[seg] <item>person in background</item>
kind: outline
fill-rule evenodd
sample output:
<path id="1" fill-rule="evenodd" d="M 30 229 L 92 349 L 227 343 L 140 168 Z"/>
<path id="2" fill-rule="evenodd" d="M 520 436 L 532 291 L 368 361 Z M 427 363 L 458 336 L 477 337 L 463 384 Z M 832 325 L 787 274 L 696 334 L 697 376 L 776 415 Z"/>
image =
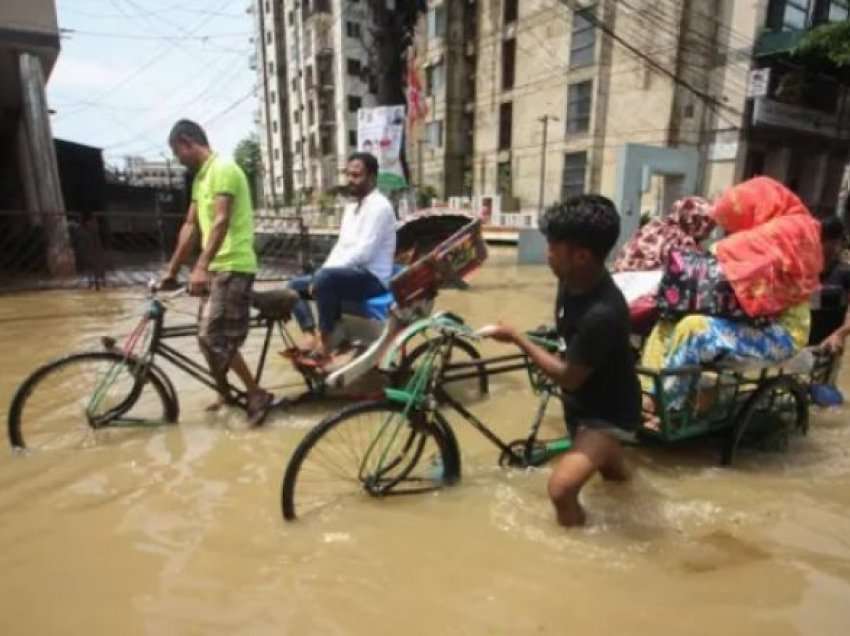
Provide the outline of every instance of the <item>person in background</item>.
<path id="1" fill-rule="evenodd" d="M 840 260 L 845 245 L 846 237 L 844 227 L 840 219 L 833 216 L 821 220 L 821 239 L 824 261 L 824 268 L 820 276 L 821 288 L 813 294 L 811 304 L 811 325 L 809 345 L 820 347 L 834 353 L 842 350 L 850 329 L 850 265 Z"/>
<path id="2" fill-rule="evenodd" d="M 250 425 L 261 425 L 273 402 L 273 396 L 259 387 L 239 351 L 248 334 L 253 283 L 257 265 L 254 243 L 253 211 L 250 191 L 246 177 L 236 163 L 212 151 L 205 132 L 197 123 L 181 119 L 172 128 L 168 141 L 174 154 L 183 165 L 196 173 L 192 183 L 190 205 L 171 260 L 161 281 L 163 287 L 174 286 L 177 273 L 190 254 L 197 234 L 201 236 L 201 252 L 191 271 L 188 287 L 190 295 L 202 297 L 199 308 L 199 344 L 219 388 L 220 399 L 208 408 L 215 411 L 231 398 L 226 380 L 227 373 L 231 368 L 244 384 L 247 392 L 247 414 Z"/>

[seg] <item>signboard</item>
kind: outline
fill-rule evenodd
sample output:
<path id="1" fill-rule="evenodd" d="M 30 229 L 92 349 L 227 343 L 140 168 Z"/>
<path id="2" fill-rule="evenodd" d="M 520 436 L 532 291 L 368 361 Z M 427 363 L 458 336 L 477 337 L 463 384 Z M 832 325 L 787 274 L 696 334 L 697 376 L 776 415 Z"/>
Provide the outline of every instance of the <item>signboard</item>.
<path id="1" fill-rule="evenodd" d="M 405 106 L 400 105 L 358 109 L 358 151 L 372 153 L 378 160 L 379 165 L 378 186 L 384 193 L 407 187 L 400 157 L 405 121 Z"/>
<path id="2" fill-rule="evenodd" d="M 750 72 L 749 85 L 748 83 L 747 98 L 753 98 L 765 97 L 768 95 L 770 80 L 770 68 L 763 68 L 761 69 L 755 69 Z"/>
<path id="3" fill-rule="evenodd" d="M 754 126 L 764 125 L 779 127 L 822 136 L 846 138 L 850 137 L 850 131 L 846 126 L 840 131 L 838 117 L 834 114 L 829 114 L 799 106 L 786 104 L 762 97 L 754 100 L 753 121 Z"/>

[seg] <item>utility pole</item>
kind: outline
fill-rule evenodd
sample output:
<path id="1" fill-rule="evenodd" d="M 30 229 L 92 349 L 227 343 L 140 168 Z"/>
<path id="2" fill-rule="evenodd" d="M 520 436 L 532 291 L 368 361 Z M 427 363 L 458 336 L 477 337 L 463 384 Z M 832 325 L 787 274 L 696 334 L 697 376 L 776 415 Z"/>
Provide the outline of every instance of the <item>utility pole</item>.
<path id="1" fill-rule="evenodd" d="M 548 114 L 538 118 L 538 121 L 542 122 L 543 126 L 541 157 L 540 182 L 539 191 L 538 219 L 542 216 L 544 207 L 544 189 L 545 179 L 546 155 L 548 124 L 549 120 L 559 121 L 557 117 Z"/>

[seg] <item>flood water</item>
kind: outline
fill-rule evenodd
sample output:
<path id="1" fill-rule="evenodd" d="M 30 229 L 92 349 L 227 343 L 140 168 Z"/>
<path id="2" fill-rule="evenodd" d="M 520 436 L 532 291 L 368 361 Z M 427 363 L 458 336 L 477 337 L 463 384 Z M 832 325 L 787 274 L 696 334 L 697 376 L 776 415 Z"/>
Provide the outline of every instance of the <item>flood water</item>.
<path id="1" fill-rule="evenodd" d="M 813 412 L 809 436 L 795 439 L 788 453 L 749 454 L 732 468 L 719 468 L 715 449 L 627 450 L 636 478 L 624 487 L 592 480 L 583 495 L 590 519 L 587 528 L 568 531 L 557 526 L 544 490 L 549 470 L 502 470 L 496 465 L 498 451 L 465 423 L 450 415 L 462 448 L 463 476 L 458 486 L 437 493 L 384 500 L 354 499 L 318 519 L 283 523 L 278 502 L 283 471 L 292 450 L 310 425 L 339 405 L 310 406 L 274 415 L 261 430 L 246 430 L 238 413 L 207 414 L 201 410 L 211 395 L 183 374 L 171 373 L 181 393 L 180 425 L 99 436 L 83 448 L 25 454 L 0 452 L 0 634 L 610 634 L 847 634 L 850 618 L 850 426 L 847 409 Z M 0 410 L 5 414 L 15 386 L 34 366 L 65 352 L 96 346 L 100 335 L 128 333 L 140 308 L 141 290 L 39 292 L 0 297 Z M 451 309 L 478 327 L 500 317 L 528 329 L 550 320 L 555 284 L 546 267 L 515 267 L 513 250 L 497 250 L 466 291 L 447 291 L 438 298 L 438 308 Z M 473 410 L 507 440 L 524 435 L 536 405 L 522 373 L 492 379 L 490 398 L 472 405 Z M 550 437 L 564 431 L 554 404 L 545 425 Z M 168 318 L 192 312 L 190 300 Z M 840 382 L 850 396 L 850 384 L 845 372 Z M 506 348 L 490 343 L 486 351 L 505 352 Z"/>

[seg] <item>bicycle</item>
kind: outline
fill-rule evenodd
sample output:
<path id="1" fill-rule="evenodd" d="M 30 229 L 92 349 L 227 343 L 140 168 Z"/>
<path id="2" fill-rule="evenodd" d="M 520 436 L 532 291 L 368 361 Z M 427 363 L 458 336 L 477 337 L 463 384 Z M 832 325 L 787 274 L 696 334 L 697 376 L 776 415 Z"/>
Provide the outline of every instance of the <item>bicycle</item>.
<path id="1" fill-rule="evenodd" d="M 76 438 L 81 434 L 84 442 L 92 431 L 108 428 L 153 427 L 176 423 L 180 410 L 177 389 L 157 362 L 162 359 L 227 399 L 231 405 L 246 410 L 247 404 L 246 391 L 228 382 L 225 388 L 220 387 L 206 365 L 190 357 L 171 344 L 173 340 L 198 337 L 198 324 L 166 326 L 164 322 L 168 306 L 182 291 L 163 297 L 153 284 L 148 289 L 146 302 L 139 321 L 120 347 L 109 337 L 102 338 L 103 350 L 75 353 L 50 362 L 38 368 L 24 380 L 15 393 L 10 406 L 7 425 L 10 444 L 15 449 L 78 445 Z M 269 386 L 279 395 L 271 408 L 276 409 L 294 406 L 306 400 L 326 396 L 329 390 L 346 388 L 375 365 L 386 345 L 403 327 L 430 312 L 433 299 L 424 299 L 402 310 L 395 308 L 377 340 L 347 363 L 327 375 L 294 362 L 290 368 L 296 371 L 291 382 Z M 279 347 L 284 351 L 296 349 L 296 342 L 285 326 L 298 297 L 286 289 L 254 293 L 253 305 L 256 310 L 250 321 L 249 332 L 261 331 L 262 344 L 254 370 L 254 378 L 259 383 L 263 381 L 275 333 L 279 333 Z M 67 400 L 76 403 L 77 408 L 68 408 Z"/>
<path id="2" fill-rule="evenodd" d="M 545 441 L 537 438 L 550 398 L 560 396 L 560 390 L 521 353 L 457 362 L 456 351 L 476 350 L 472 344 L 479 337 L 454 314 L 438 314 L 415 327 L 435 334 L 413 355 L 405 356 L 401 346 L 392 347 L 381 363 L 381 368 L 408 378 L 403 387 L 385 389 L 385 399 L 356 404 L 324 419 L 303 438 L 293 453 L 285 470 L 281 494 L 281 506 L 284 519 L 290 521 L 326 507 L 342 497 L 364 493 L 376 497 L 430 492 L 455 483 L 461 476 L 461 460 L 457 440 L 441 409 L 448 406 L 500 449 L 499 465 L 521 467 L 539 466 L 571 448 L 569 436 Z M 525 370 L 535 393 L 539 396 L 538 407 L 527 436 L 513 441 L 504 441 L 448 391 L 448 385 L 473 380 L 473 390 L 485 395 L 491 375 Z M 547 330 L 528 333 L 531 339 L 551 351 L 557 351 L 560 345 L 554 333 Z"/>
<path id="3" fill-rule="evenodd" d="M 72 426 L 87 435 L 92 431 L 105 428 L 148 427 L 177 422 L 180 408 L 176 389 L 166 373 L 155 362 L 161 357 L 242 409 L 248 408 L 246 392 L 228 383 L 221 388 L 206 366 L 189 357 L 166 342 L 174 338 L 198 337 L 198 324 L 164 326 L 165 309 L 171 298 L 159 298 L 159 290 L 152 283 L 140 321 L 119 349 L 112 338 L 103 338 L 104 350 L 73 354 L 43 365 L 25 379 L 14 395 L 8 415 L 8 437 L 13 448 L 48 446 L 53 436 L 48 429 L 46 445 L 31 442 L 40 438 L 39 429 L 59 425 L 63 434 Z M 287 353 L 296 377 L 294 382 L 264 387 L 283 394 L 270 408 L 279 408 L 326 396 L 329 391 L 347 389 L 375 366 L 391 342 L 406 356 L 413 340 L 426 330 L 438 289 L 446 281 L 460 279 L 483 263 L 486 253 L 479 222 L 474 220 L 462 226 L 422 258 L 402 270 L 391 281 L 392 294 L 386 293 L 388 315 L 379 334 L 367 345 L 354 346 L 351 360 L 328 372 L 301 363 L 296 342 L 286 328 L 299 295 L 287 289 L 254 293 L 253 305 L 257 312 L 250 319 L 249 331 L 262 330 L 262 345 L 254 373 L 255 382 L 262 384 L 274 332 L 279 331 L 282 352 Z M 69 424 L 72 414 L 68 408 L 56 408 L 49 399 L 57 394 L 62 399 L 70 396 L 77 401 L 76 426 Z M 73 378 L 70 392 L 62 383 L 50 393 L 51 384 L 67 374 Z M 401 382 L 411 367 L 402 365 L 397 374 L 390 374 L 390 382 Z M 476 349 L 468 344 L 457 349 L 472 358 L 480 358 Z M 408 352 L 414 361 L 427 350 L 421 345 Z"/>

